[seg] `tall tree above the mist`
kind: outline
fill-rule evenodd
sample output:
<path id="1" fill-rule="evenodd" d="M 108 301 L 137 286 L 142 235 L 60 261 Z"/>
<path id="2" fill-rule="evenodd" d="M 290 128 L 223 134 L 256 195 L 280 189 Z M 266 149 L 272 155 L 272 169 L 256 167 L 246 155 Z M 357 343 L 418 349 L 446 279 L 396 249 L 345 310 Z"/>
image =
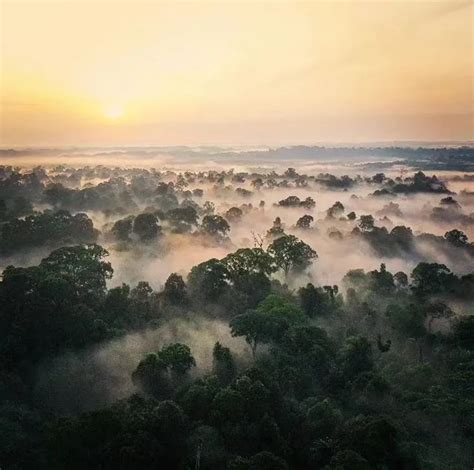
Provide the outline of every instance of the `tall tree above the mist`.
<path id="1" fill-rule="evenodd" d="M 196 226 L 198 222 L 198 216 L 197 212 L 195 208 L 190 206 L 181 207 L 169 210 L 166 214 L 166 218 L 170 223 L 173 231 L 177 233 L 183 233 L 190 232 L 193 226 Z"/>
<path id="2" fill-rule="evenodd" d="M 262 273 L 269 276 L 275 269 L 272 257 L 265 251 L 261 248 L 242 248 L 232 253 L 231 253 L 221 260 L 226 266 L 231 276 L 234 277 L 241 275 L 247 275 L 253 273 Z"/>
<path id="3" fill-rule="evenodd" d="M 314 217 L 310 215 L 306 214 L 305 214 L 297 220 L 296 225 L 296 227 L 300 229 L 307 230 L 311 228 L 311 223 L 314 221 Z"/>
<path id="4" fill-rule="evenodd" d="M 230 230 L 230 227 L 227 221 L 221 216 L 214 214 L 210 215 L 206 215 L 203 219 L 202 224 L 202 230 L 206 233 L 212 236 L 216 236 L 225 237 Z"/>
<path id="5" fill-rule="evenodd" d="M 228 270 L 223 262 L 214 258 L 197 265 L 192 268 L 188 277 L 188 284 L 192 294 L 207 301 L 216 301 L 229 285 L 230 281 L 230 276 Z"/>
<path id="6" fill-rule="evenodd" d="M 112 227 L 111 232 L 117 241 L 129 241 L 133 228 L 134 216 L 129 216 L 122 219 L 117 220 Z"/>
<path id="7" fill-rule="evenodd" d="M 139 237 L 141 241 L 150 241 L 154 239 L 158 236 L 161 231 L 161 227 L 159 226 L 157 217 L 153 214 L 149 213 L 144 213 L 136 216 L 133 225 L 133 232 Z"/>
<path id="8" fill-rule="evenodd" d="M 69 279 L 76 290 L 77 294 L 84 297 L 102 295 L 105 293 L 107 280 L 112 278 L 113 270 L 111 264 L 103 260 L 109 253 L 99 245 L 95 244 L 81 245 L 69 247 L 64 247 L 54 251 L 46 258 L 41 261 L 40 266 L 50 272 L 61 275 L 65 279 Z"/>
<path id="9" fill-rule="evenodd" d="M 300 272 L 310 266 L 313 260 L 317 258 L 317 253 L 307 244 L 293 235 L 285 235 L 273 241 L 268 248 L 268 252 L 273 258 L 277 267 L 283 270 L 286 277 L 291 272 Z"/>
<path id="10" fill-rule="evenodd" d="M 444 292 L 449 292 L 452 288 L 456 278 L 447 266 L 443 264 L 420 262 L 414 269 L 411 274 L 412 282 L 412 288 L 415 294 L 421 297 L 436 294 L 440 294 Z"/>
<path id="11" fill-rule="evenodd" d="M 163 295 L 167 301 L 174 305 L 185 305 L 188 301 L 187 293 L 186 289 L 186 285 L 182 277 L 182 276 L 172 272 L 166 281 L 164 286 Z"/>

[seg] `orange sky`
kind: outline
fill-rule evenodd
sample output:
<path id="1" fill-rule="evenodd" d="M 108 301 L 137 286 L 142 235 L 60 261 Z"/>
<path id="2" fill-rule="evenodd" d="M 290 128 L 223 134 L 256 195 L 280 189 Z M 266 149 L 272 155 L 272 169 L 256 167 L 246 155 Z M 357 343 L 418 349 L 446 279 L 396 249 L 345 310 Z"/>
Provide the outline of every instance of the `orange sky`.
<path id="1" fill-rule="evenodd" d="M 358 142 L 402 140 L 473 140 L 473 58 L 474 11 L 472 2 L 391 1 L 309 2 L 182 3 L 86 1 L 39 2 L 4 1 L 1 6 L 0 138 L 2 146 L 49 145 L 229 144 L 279 144 L 325 142 Z"/>

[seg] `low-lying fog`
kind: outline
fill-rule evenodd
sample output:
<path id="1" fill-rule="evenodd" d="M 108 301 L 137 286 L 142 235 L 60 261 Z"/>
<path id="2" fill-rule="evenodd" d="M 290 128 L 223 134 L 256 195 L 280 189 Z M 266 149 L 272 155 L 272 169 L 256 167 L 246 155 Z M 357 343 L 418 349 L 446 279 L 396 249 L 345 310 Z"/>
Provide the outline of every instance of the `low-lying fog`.
<path id="1" fill-rule="evenodd" d="M 278 216 L 281 220 L 281 226 L 286 234 L 294 234 L 315 249 L 319 257 L 304 274 L 286 279 L 280 274 L 275 276 L 295 289 L 311 281 L 316 285 L 340 284 L 344 275 L 352 269 L 374 270 L 384 263 L 389 271 L 410 273 L 420 260 L 446 264 L 456 275 L 473 271 L 473 254 L 449 248 L 441 251 L 427 238 L 415 238 L 416 254 L 384 256 L 363 238 L 350 236 L 363 215 L 373 215 L 376 227 L 385 227 L 389 232 L 396 226 L 409 226 L 415 236 L 425 233 L 443 237 L 450 229 L 461 229 L 472 242 L 474 238 L 474 180 L 463 172 L 423 170 L 426 177 L 438 176 L 448 191 L 412 191 L 373 196 L 385 183 L 370 180 L 376 173 L 384 173 L 385 180 L 408 181 L 421 167 L 390 155 L 368 155 L 328 158 L 274 157 L 263 152 L 260 160 L 255 159 L 255 152 L 190 149 L 173 150 L 70 149 L 4 153 L 3 164 L 19 167 L 22 174 L 30 174 L 34 166 L 41 165 L 43 187 L 59 183 L 69 190 L 97 188 L 97 192 L 110 190 L 113 196 L 117 193 L 116 185 L 129 193 L 133 201 L 118 210 L 92 203 L 86 208 L 51 203 L 47 198 L 37 197 L 33 202 L 34 210 L 65 209 L 74 213 L 86 213 L 99 233 L 96 242 L 108 250 L 114 273 L 108 287 L 147 281 L 153 289 L 160 290 L 170 273 L 178 273 L 185 279 L 192 267 L 211 258 L 222 258 L 239 248 L 261 246 L 265 249 L 272 240 L 267 233 Z M 92 408 L 128 395 L 134 390 L 129 376 L 144 354 L 171 340 L 186 342 L 191 348 L 198 364 L 198 371 L 206 370 L 215 340 L 222 341 L 245 358 L 250 352 L 242 339 L 231 338 L 227 324 L 207 319 L 197 319 L 187 322 L 170 322 L 160 329 L 131 334 L 80 354 L 67 354 L 46 363 L 39 369 L 38 392 L 57 408 L 71 411 L 75 407 L 70 398 L 81 400 L 72 390 L 87 390 L 87 408 Z M 200 213 L 199 223 L 183 233 L 172 233 L 163 219 L 161 235 L 143 244 L 132 236 L 130 242 L 122 243 L 111 235 L 114 222 L 150 210 L 166 212 L 176 206 L 183 207 L 183 201 L 193 201 L 201 211 L 207 200 L 214 205 L 214 213 L 228 218 L 230 232 L 221 239 L 196 235 L 205 212 Z M 17 266 L 35 265 L 51 251 L 51 245 L 46 244 L 0 255 L 0 270 L 11 264 Z M 159 183 L 170 183 L 177 199 L 168 208 L 155 201 L 155 189 Z M 278 202 L 295 195 L 302 201 L 312 197 L 316 205 L 282 207 Z M 324 182 L 327 172 L 338 179 L 348 174 L 353 183 L 329 185 Z M 296 223 L 304 214 L 314 218 L 310 228 L 297 228 Z M 344 206 L 334 217 L 328 217 L 327 212 L 338 201 Z M 242 216 L 230 219 L 226 213 L 232 207 L 241 208 Z M 433 216 L 439 207 L 445 208 L 440 217 Z M 453 203 L 441 201 L 448 197 L 454 199 Z M 13 169 L 4 167 L 5 176 Z"/>

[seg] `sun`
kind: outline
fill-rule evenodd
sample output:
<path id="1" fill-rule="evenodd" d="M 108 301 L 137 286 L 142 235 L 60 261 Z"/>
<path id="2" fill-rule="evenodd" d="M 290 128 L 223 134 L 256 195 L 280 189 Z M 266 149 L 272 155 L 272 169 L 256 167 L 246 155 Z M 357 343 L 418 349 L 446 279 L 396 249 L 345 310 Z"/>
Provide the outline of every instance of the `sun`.
<path id="1" fill-rule="evenodd" d="M 123 106 L 117 105 L 112 105 L 114 106 L 109 106 L 105 108 L 104 108 L 103 112 L 105 117 L 108 119 L 113 120 L 117 120 L 123 117 L 125 113 Z"/>

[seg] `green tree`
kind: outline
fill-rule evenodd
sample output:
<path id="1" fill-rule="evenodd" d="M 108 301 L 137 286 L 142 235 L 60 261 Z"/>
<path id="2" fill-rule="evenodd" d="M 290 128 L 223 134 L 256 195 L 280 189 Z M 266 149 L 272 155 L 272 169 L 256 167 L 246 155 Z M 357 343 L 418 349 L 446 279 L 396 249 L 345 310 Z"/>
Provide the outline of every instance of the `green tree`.
<path id="1" fill-rule="evenodd" d="M 206 233 L 210 235 L 215 236 L 225 237 L 230 230 L 230 227 L 227 221 L 222 217 L 218 215 L 213 214 L 211 215 L 207 215 L 203 218 L 202 223 L 202 230 Z"/>
<path id="2" fill-rule="evenodd" d="M 415 293 L 420 296 L 427 296 L 435 294 L 440 294 L 444 292 L 449 292 L 452 290 L 455 277 L 447 267 L 444 264 L 420 262 L 414 269 L 411 274 L 412 282 L 412 288 Z"/>
<path id="3" fill-rule="evenodd" d="M 188 284 L 193 294 L 206 300 L 216 301 L 229 285 L 230 279 L 230 275 L 224 263 L 214 258 L 197 265 L 192 268 L 188 277 Z"/>
<path id="4" fill-rule="evenodd" d="M 232 277 L 254 273 L 262 273 L 269 276 L 275 269 L 272 257 L 261 248 L 242 248 L 228 255 L 220 261 L 226 266 L 229 273 Z"/>
<path id="5" fill-rule="evenodd" d="M 317 253 L 308 245 L 293 235 L 286 235 L 275 239 L 268 248 L 268 252 L 273 258 L 276 265 L 283 270 L 286 276 L 292 271 L 301 271 L 310 266 L 313 260 L 317 258 Z"/>
<path id="6" fill-rule="evenodd" d="M 426 335 L 425 321 L 426 315 L 422 306 L 415 304 L 402 305 L 396 304 L 392 304 L 387 307 L 386 314 L 390 324 L 401 338 L 413 338 L 416 342 L 418 346 L 419 360 L 423 361 L 423 340 Z"/>
<path id="7" fill-rule="evenodd" d="M 169 370 L 179 376 L 186 374 L 190 369 L 196 365 L 195 359 L 194 359 L 188 346 L 180 343 L 174 343 L 161 349 L 159 353 L 159 358 L 165 363 Z"/>
<path id="8" fill-rule="evenodd" d="M 158 219 L 154 214 L 150 213 L 143 213 L 136 216 L 134 220 L 133 227 L 133 232 L 139 237 L 141 241 L 149 241 L 155 239 L 159 234 L 161 230 L 160 226 L 158 224 Z"/>
<path id="9" fill-rule="evenodd" d="M 311 224 L 314 220 L 314 217 L 310 215 L 306 214 L 299 218 L 296 223 L 296 227 L 300 229 L 307 230 L 311 228 Z"/>
<path id="10" fill-rule="evenodd" d="M 133 226 L 134 216 L 130 216 L 123 219 L 117 220 L 112 227 L 111 231 L 115 238 L 120 241 L 128 241 L 132 232 Z"/>
<path id="11" fill-rule="evenodd" d="M 448 242 L 457 247 L 464 247 L 468 245 L 469 241 L 467 235 L 463 232 L 459 230 L 455 229 L 452 230 L 445 233 L 444 237 Z"/>
<path id="12" fill-rule="evenodd" d="M 164 360 L 160 358 L 159 353 L 149 353 L 145 358 L 140 361 L 137 367 L 132 374 L 132 380 L 134 384 L 142 389 L 145 393 L 159 397 L 168 397 L 171 393 L 171 384 L 168 377 L 168 366 Z"/>
<path id="13" fill-rule="evenodd" d="M 344 374 L 348 377 L 354 378 L 359 374 L 371 370 L 373 367 L 373 362 L 372 347 L 367 338 L 358 336 L 356 337 L 350 337 L 346 339 L 346 343 L 340 353 L 340 359 Z"/>
<path id="14" fill-rule="evenodd" d="M 374 223 L 375 223 L 374 219 L 372 215 L 361 215 L 359 219 L 359 227 L 362 231 L 367 232 L 372 231 L 374 228 Z"/>
<path id="15" fill-rule="evenodd" d="M 305 317 L 300 309 L 283 298 L 275 295 L 270 295 L 260 303 L 256 309 L 233 318 L 230 324 L 232 336 L 244 336 L 247 343 L 250 345 L 253 355 L 256 355 L 257 346 L 261 342 L 279 341 L 286 330 L 292 325 L 305 322 Z"/>
<path id="16" fill-rule="evenodd" d="M 183 305 L 187 304 L 188 300 L 187 295 L 186 285 L 182 277 L 176 273 L 172 273 L 167 279 L 164 286 L 163 295 L 171 304 L 176 305 Z"/>
<path id="17" fill-rule="evenodd" d="M 216 342 L 213 351 L 213 373 L 218 377 L 219 381 L 222 385 L 228 385 L 234 378 L 236 373 L 236 369 L 234 361 L 231 353 L 229 348 L 223 346 L 218 342 Z"/>
<path id="18" fill-rule="evenodd" d="M 186 233 L 191 231 L 193 226 L 196 226 L 198 222 L 198 215 L 196 209 L 192 207 L 189 206 L 185 207 L 176 208 L 169 210 L 166 214 L 166 219 L 170 222 L 172 229 L 175 233 Z"/>
<path id="19" fill-rule="evenodd" d="M 108 252 L 99 245 L 94 244 L 90 245 L 84 245 L 64 247 L 54 251 L 40 262 L 40 267 L 50 272 L 58 274 L 70 281 L 79 296 L 86 298 L 89 296 L 95 297 L 104 295 L 106 287 L 106 281 L 112 277 L 113 271 L 110 263 L 104 261 L 103 259 L 108 256 Z"/>

